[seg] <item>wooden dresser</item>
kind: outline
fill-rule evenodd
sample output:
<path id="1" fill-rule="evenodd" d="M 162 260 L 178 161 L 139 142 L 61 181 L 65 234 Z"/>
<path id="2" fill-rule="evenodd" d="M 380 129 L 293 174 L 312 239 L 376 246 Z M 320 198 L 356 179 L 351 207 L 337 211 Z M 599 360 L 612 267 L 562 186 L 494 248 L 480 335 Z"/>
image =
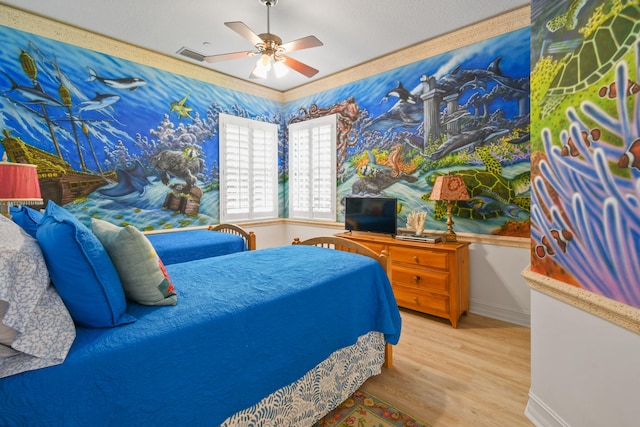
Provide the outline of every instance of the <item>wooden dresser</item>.
<path id="1" fill-rule="evenodd" d="M 337 236 L 356 241 L 377 252 L 385 250 L 390 258 L 391 266 L 389 274 L 398 306 L 449 319 L 455 329 L 461 315 L 469 311 L 469 242 L 429 243 L 401 240 L 385 235 L 353 232 L 335 234 Z"/>

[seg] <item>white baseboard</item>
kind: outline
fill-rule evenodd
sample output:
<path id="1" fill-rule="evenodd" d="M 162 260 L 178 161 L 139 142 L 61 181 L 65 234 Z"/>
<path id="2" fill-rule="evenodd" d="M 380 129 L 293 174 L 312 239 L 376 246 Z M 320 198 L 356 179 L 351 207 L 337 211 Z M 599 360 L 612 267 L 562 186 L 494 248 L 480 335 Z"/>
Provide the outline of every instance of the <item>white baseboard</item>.
<path id="1" fill-rule="evenodd" d="M 530 421 L 537 427 L 569 427 L 569 425 L 534 394 L 530 390 L 529 395 L 529 399 L 525 410 L 525 414 Z"/>
<path id="2" fill-rule="evenodd" d="M 524 326 L 530 327 L 530 313 L 521 312 L 513 309 L 512 307 L 499 306 L 490 304 L 487 304 L 472 300 L 470 303 L 470 311 L 473 313 L 492 318 Z"/>

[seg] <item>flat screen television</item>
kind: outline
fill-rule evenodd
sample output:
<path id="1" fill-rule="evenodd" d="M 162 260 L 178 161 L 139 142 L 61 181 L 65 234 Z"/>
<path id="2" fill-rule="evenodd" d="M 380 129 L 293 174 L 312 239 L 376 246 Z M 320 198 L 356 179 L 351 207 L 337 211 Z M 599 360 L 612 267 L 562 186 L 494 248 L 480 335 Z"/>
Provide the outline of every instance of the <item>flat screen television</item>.
<path id="1" fill-rule="evenodd" d="M 395 235 L 397 232 L 397 198 L 373 197 L 347 197 L 345 200 L 345 229 L 351 231 L 370 232 Z"/>

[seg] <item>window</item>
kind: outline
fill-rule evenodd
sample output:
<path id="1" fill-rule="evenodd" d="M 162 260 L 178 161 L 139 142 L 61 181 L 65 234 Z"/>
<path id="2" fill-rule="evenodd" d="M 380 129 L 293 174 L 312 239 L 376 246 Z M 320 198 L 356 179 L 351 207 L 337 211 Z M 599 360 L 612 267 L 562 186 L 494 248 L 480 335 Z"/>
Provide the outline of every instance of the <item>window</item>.
<path id="1" fill-rule="evenodd" d="M 269 219 L 278 217 L 278 125 L 224 114 L 220 114 L 219 118 L 220 136 L 220 222 L 243 220 Z"/>
<path id="2" fill-rule="evenodd" d="M 315 119 L 289 125 L 289 217 L 294 218 L 321 219 L 336 220 L 336 115 L 331 115 Z"/>

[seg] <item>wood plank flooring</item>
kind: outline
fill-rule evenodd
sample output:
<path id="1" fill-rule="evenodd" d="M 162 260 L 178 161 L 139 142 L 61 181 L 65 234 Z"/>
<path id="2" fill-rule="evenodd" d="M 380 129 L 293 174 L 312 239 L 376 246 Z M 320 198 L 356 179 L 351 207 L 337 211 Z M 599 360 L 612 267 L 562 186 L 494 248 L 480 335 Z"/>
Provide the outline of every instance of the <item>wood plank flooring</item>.
<path id="1" fill-rule="evenodd" d="M 407 411 L 414 416 L 436 427 L 444 426 L 449 427 L 466 426 L 481 427 L 488 426 L 529 427 L 533 425 L 524 415 L 530 384 L 530 328 L 524 327 L 470 313 L 462 316 L 455 330 L 447 320 L 403 309 L 401 313 L 403 326 L 400 342 L 394 348 L 392 369 L 383 368 L 383 373 L 366 381 L 362 388 L 376 396 Z"/>

